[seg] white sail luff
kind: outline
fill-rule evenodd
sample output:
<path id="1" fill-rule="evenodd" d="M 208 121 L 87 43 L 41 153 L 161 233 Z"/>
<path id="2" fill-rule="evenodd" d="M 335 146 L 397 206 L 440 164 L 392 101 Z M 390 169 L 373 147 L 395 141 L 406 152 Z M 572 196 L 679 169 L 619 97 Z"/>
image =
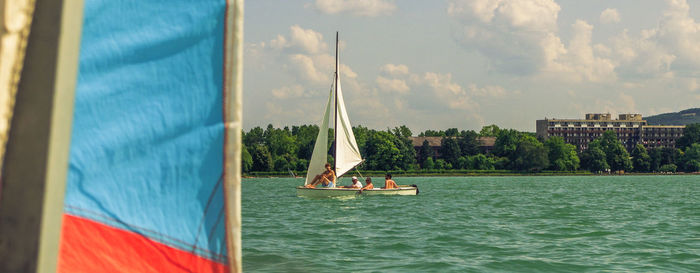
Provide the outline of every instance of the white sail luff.
<path id="1" fill-rule="evenodd" d="M 305 185 L 309 184 L 315 176 L 321 173 L 325 170 L 324 166 L 327 162 L 328 146 L 328 132 L 333 94 L 332 91 L 329 96 L 327 104 L 325 108 L 323 119 L 319 125 L 319 130 L 309 164 L 305 181 Z"/>

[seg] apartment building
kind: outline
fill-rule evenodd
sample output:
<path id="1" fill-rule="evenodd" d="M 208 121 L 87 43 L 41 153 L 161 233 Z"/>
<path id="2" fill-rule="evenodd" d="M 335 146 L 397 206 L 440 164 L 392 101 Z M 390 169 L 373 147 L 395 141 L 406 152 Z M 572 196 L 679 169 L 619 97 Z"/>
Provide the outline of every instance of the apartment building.
<path id="1" fill-rule="evenodd" d="M 638 144 L 642 144 L 646 148 L 675 147 L 676 140 L 682 136 L 685 126 L 649 126 L 640 114 L 620 114 L 617 119 L 613 119 L 610 113 L 592 113 L 586 114 L 585 119 L 546 119 L 536 121 L 536 132 L 537 136 L 546 139 L 552 136 L 558 136 L 563 138 L 565 142 L 576 146 L 580 150 L 584 150 L 588 148 L 588 144 L 600 136 L 606 131 L 613 130 L 622 144 L 630 151 Z"/>

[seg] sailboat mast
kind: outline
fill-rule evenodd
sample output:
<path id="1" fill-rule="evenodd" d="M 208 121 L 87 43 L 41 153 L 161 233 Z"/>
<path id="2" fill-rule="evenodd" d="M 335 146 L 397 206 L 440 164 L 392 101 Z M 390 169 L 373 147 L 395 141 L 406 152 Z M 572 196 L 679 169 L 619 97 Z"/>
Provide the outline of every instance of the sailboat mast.
<path id="1" fill-rule="evenodd" d="M 338 53 L 338 30 L 336 36 L 335 67 L 335 79 L 334 83 L 335 93 L 335 98 L 334 129 L 334 142 L 333 146 L 334 150 L 333 160 L 334 159 L 333 169 L 334 173 L 336 171 L 337 151 L 337 147 L 338 117 L 337 119 L 338 111 L 338 81 L 339 77 L 338 72 L 339 68 Z"/>

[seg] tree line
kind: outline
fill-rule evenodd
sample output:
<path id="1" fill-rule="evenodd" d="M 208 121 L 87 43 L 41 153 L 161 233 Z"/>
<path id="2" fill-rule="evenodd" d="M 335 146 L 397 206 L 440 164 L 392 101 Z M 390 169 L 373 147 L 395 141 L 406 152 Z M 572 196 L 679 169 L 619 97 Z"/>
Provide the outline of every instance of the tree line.
<path id="1" fill-rule="evenodd" d="M 412 133 L 408 127 L 402 126 L 379 131 L 361 126 L 352 127 L 357 143 L 365 161 L 358 169 L 380 171 L 481 170 L 506 170 L 526 172 L 587 170 L 593 172 L 619 171 L 632 172 L 700 172 L 700 124 L 692 124 L 685 128 L 683 137 L 678 140 L 675 148 L 659 148 L 647 149 L 639 144 L 629 153 L 618 139 L 614 131 L 607 131 L 589 144 L 587 149 L 581 152 L 573 145 L 565 143 L 561 137 L 551 137 L 545 140 L 538 138 L 532 133 L 500 128 L 495 125 L 484 126 L 479 132 L 454 128 L 443 130 L 427 130 L 417 135 L 421 137 L 441 137 L 441 145 L 438 158 L 426 139 L 418 150 L 414 149 L 411 139 Z M 269 125 L 264 129 L 258 126 L 243 133 L 242 166 L 244 173 L 259 172 L 269 172 L 306 171 L 319 129 L 317 125 L 306 125 L 278 128 Z M 479 138 L 494 137 L 495 142 L 491 151 L 482 150 Z M 333 129 L 329 129 L 329 162 L 333 164 Z"/>

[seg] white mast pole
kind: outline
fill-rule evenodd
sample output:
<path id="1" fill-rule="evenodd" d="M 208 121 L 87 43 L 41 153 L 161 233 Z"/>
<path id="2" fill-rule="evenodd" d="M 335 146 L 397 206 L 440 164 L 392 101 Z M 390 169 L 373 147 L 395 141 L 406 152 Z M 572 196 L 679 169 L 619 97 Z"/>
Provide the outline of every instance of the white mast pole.
<path id="1" fill-rule="evenodd" d="M 334 127 L 334 153 L 333 157 L 334 161 L 333 168 L 333 172 L 337 172 L 337 152 L 338 146 L 337 148 L 338 125 L 338 81 L 339 77 L 338 72 L 339 68 L 338 51 L 338 30 L 336 34 L 335 71 L 335 78 L 334 83 L 335 87 L 335 104 Z M 338 182 L 336 176 L 336 184 Z"/>

